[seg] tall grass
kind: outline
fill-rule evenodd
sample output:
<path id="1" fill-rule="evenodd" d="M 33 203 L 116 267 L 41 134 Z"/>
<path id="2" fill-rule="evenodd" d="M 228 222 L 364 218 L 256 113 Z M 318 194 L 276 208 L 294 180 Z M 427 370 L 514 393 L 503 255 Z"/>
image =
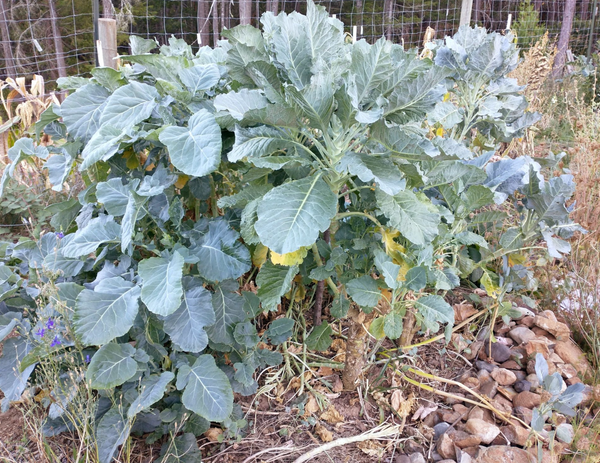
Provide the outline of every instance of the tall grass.
<path id="1" fill-rule="evenodd" d="M 536 65 L 535 60 L 542 56 L 548 57 L 547 63 L 551 61 L 553 44 L 542 40 L 526 56 L 515 76 L 521 84 L 534 83 L 526 92 L 535 109 L 543 114 L 534 139 L 525 140 L 520 149 L 523 154 L 535 155 L 545 155 L 551 150 L 555 153 L 564 150 L 567 154 L 560 166 L 569 170 L 574 177 L 576 184 L 572 218 L 587 230 L 587 234 L 572 238 L 572 253 L 562 261 L 548 267 L 541 279 L 547 307 L 560 312 L 571 325 L 573 337 L 586 352 L 597 373 L 600 368 L 600 102 L 594 99 L 599 85 L 598 78 L 599 72 L 586 76 L 576 72 L 557 82 L 548 79 L 547 67 Z M 543 82 L 536 73 L 542 73 Z M 595 380 L 600 382 L 600 372 Z"/>

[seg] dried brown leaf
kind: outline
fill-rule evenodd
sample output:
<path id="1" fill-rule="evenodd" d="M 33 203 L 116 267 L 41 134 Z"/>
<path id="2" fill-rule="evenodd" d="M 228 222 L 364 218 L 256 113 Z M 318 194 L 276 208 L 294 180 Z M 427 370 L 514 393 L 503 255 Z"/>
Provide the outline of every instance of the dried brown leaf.
<path id="1" fill-rule="evenodd" d="M 322 414 L 321 413 L 320 419 L 325 421 L 333 425 L 344 421 L 344 417 L 339 412 L 333 405 L 330 405 L 328 409 Z"/>
<path id="2" fill-rule="evenodd" d="M 420 406 L 414 414 L 411 421 L 415 421 L 419 419 L 423 419 L 438 409 L 438 405 L 431 405 L 427 406 Z"/>
<path id="3" fill-rule="evenodd" d="M 478 311 L 474 309 L 473 305 L 464 301 L 459 304 L 454 304 L 453 306 L 455 314 L 455 322 L 457 323 L 461 322 L 465 320 L 476 313 Z"/>
<path id="4" fill-rule="evenodd" d="M 214 442 L 218 442 L 219 437 L 223 432 L 223 430 L 219 428 L 209 428 L 204 434 L 204 435 L 209 441 Z"/>
<path id="5" fill-rule="evenodd" d="M 309 396 L 306 404 L 304 408 L 305 412 L 303 416 L 306 418 L 320 410 L 319 409 L 319 406 L 315 398 L 312 394 L 309 394 Z"/>
<path id="6" fill-rule="evenodd" d="M 385 452 L 384 446 L 377 441 L 371 440 L 367 440 L 357 443 L 357 447 L 364 453 L 372 457 L 381 458 Z"/>
<path id="7" fill-rule="evenodd" d="M 315 432 L 323 442 L 330 442 L 333 440 L 333 436 L 331 432 L 325 427 L 319 423 L 317 423 L 315 427 Z"/>

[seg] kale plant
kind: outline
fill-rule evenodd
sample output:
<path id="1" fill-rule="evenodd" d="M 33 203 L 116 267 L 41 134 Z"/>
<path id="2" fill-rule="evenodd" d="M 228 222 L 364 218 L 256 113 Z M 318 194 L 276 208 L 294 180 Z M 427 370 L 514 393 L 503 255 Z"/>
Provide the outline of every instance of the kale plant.
<path id="1" fill-rule="evenodd" d="M 352 320 L 343 379 L 346 388 L 353 388 L 362 368 L 364 324 L 375 337 L 396 339 L 418 327 L 435 333 L 444 324 L 448 334 L 453 324 L 453 311 L 441 295 L 459 285 L 461 278 L 479 282 L 496 298 L 510 272 L 524 279 L 528 269 L 508 262 L 507 256 L 517 254 L 537 239 L 545 239 L 552 257 L 568 251 L 568 243 L 560 238 L 574 232 L 565 203 L 574 191 L 570 175 L 544 180 L 539 163 L 529 157 L 493 159 L 501 143 L 521 136 L 540 116 L 526 111 L 527 104 L 516 81 L 505 76 L 518 64 L 518 51 L 511 37 L 463 26 L 455 36 L 433 44 L 429 60 L 382 38 L 375 43 L 346 41 L 341 22 L 328 16 L 324 9 L 309 3 L 307 15 L 266 13 L 261 20 L 263 31 L 245 25 L 226 31 L 227 69 L 234 82 L 232 91 L 215 96 L 216 119 L 235 132 L 235 142 L 228 156 L 229 162 L 264 173 L 240 184 L 238 194 L 220 199 L 220 204 L 242 209 L 240 231 L 245 243 L 257 245 L 256 253 L 264 257 L 267 247 L 272 260 L 263 264 L 256 279 L 263 308 L 274 310 L 298 274 L 304 282 L 325 281 L 333 298 L 330 312 L 334 317 L 345 318 L 353 302 Z M 501 225 L 513 207 L 521 218 L 494 243 L 485 240 L 485 229 L 495 223 Z M 310 335 L 323 340 L 319 345 L 326 349 L 331 331 L 326 322 Z M 492 264 L 505 257 L 504 275 L 497 275 Z"/>
<path id="2" fill-rule="evenodd" d="M 195 55 L 184 41 L 173 39 L 153 54 L 156 42 L 132 37 L 132 53 L 123 69 L 95 68 L 90 79 L 70 78 L 60 81 L 63 88 L 73 91 L 60 106 L 53 105 L 42 116 L 31 137 L 18 140 L 8 153 L 11 163 L 0 180 L 0 195 L 19 162 L 34 157 L 45 161 L 51 183 L 59 191 L 73 169 L 79 169 L 87 186 L 77 197 L 53 206 L 52 232 L 0 246 L 0 340 L 5 340 L 0 365 L 0 386 L 5 396 L 3 407 L 20 398 L 30 380 L 35 381 L 36 365 L 74 355 L 87 383 L 100 397 L 96 413 L 99 461 L 108 463 L 131 432 L 151 432 L 154 439 L 184 428 L 175 445 L 199 456 L 194 438 L 216 421 L 234 433 L 245 424 L 233 394 L 250 395 L 258 391 L 254 371 L 283 361 L 275 347 L 291 337 L 295 321 L 280 316 L 259 332 L 255 318 L 260 312 L 276 311 L 289 291 L 315 284 L 315 299 L 330 297 L 329 312 L 333 318 L 350 318 L 343 384 L 353 390 L 364 367 L 365 326 L 375 338 L 399 339 L 406 345 L 417 328 L 434 334 L 444 325 L 448 335 L 454 322 L 453 310 L 442 296 L 465 280 L 484 286 L 492 298 L 518 286 L 529 275 L 520 254 L 536 240 L 545 240 L 550 254 L 556 258 L 569 251 L 567 239 L 575 230 L 565 203 L 574 191 L 570 175 L 544 179 L 540 163 L 530 158 L 495 157 L 501 144 L 520 136 L 539 116 L 529 112 L 520 87 L 505 75 L 516 66 L 518 53 L 511 37 L 468 28 L 431 46 L 431 60 L 385 40 L 348 42 L 340 22 L 309 1 L 307 14 L 262 15 L 263 31 L 246 25 L 223 32 L 227 40 L 214 49 L 203 47 Z M 62 413 L 71 397 L 56 391 L 56 405 L 45 428 L 49 434 L 69 428 Z M 332 329 L 326 320 L 303 339 L 310 349 L 324 350 L 330 345 Z M 497 240 L 486 240 L 488 230 L 512 223 Z M 38 143 L 42 131 L 54 140 L 48 147 Z"/>

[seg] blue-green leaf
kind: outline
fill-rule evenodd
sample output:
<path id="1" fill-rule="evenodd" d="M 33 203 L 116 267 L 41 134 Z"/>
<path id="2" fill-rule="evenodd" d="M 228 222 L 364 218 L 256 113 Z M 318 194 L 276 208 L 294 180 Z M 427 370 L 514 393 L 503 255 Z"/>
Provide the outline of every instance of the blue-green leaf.
<path id="1" fill-rule="evenodd" d="M 258 336 L 257 331 L 255 327 L 250 321 L 247 321 L 242 323 L 238 323 L 235 327 L 233 334 L 235 341 L 239 344 L 248 348 L 251 348 L 257 345 L 260 340 Z"/>
<path id="2" fill-rule="evenodd" d="M 172 164 L 185 174 L 199 177 L 209 174 L 217 169 L 221 160 L 221 130 L 214 118 L 207 110 L 202 109 L 191 117 L 188 123 L 188 127 L 167 127 L 159 134 L 159 140 L 167 146 Z"/>
<path id="3" fill-rule="evenodd" d="M 128 201 L 122 221 L 121 226 L 121 248 L 123 252 L 130 252 L 128 249 L 132 241 L 135 230 L 135 225 L 140 218 L 145 215 L 146 211 L 144 207 L 150 198 L 139 195 L 131 190 L 129 193 Z"/>
<path id="4" fill-rule="evenodd" d="M 435 106 L 427 115 L 428 123 L 432 125 L 439 123 L 446 131 L 452 128 L 463 120 L 463 110 L 460 108 L 449 102 L 438 102 Z"/>
<path id="5" fill-rule="evenodd" d="M 271 262 L 266 262 L 261 268 L 256 279 L 258 287 L 257 294 L 261 301 L 261 304 L 264 310 L 275 311 L 281 300 L 281 297 L 290 290 L 292 281 L 295 276 L 298 272 L 298 266 L 289 267 L 272 264 Z"/>
<path id="6" fill-rule="evenodd" d="M 143 281 L 141 292 L 141 299 L 150 311 L 159 315 L 166 316 L 176 311 L 180 306 L 183 294 L 182 279 L 183 273 L 184 259 L 178 252 L 174 252 L 171 256 L 165 257 L 155 257 L 143 260 L 139 263 L 138 272 Z"/>
<path id="7" fill-rule="evenodd" d="M 402 333 L 403 329 L 403 319 L 401 315 L 395 312 L 393 312 L 386 315 L 384 319 L 383 329 L 386 336 L 391 339 L 396 339 L 400 337 Z"/>
<path id="8" fill-rule="evenodd" d="M 242 88 L 239 92 L 231 92 L 217 95 L 214 100 L 215 109 L 218 111 L 227 111 L 235 120 L 240 121 L 243 119 L 245 114 L 250 111 L 264 108 L 268 105 L 268 101 L 261 91 Z"/>
<path id="9" fill-rule="evenodd" d="M 180 390 L 184 389 L 182 400 L 185 407 L 209 421 L 221 422 L 228 418 L 233 408 L 233 393 L 228 379 L 224 372 L 217 367 L 214 358 L 209 355 L 200 355 L 191 367 L 186 365 L 179 369 L 176 386 Z"/>
<path id="10" fill-rule="evenodd" d="M 454 310 L 442 297 L 435 295 L 429 295 L 418 299 L 413 303 L 417 309 L 418 320 L 420 319 L 424 328 L 429 330 L 434 333 L 439 330 L 439 323 L 443 323 L 454 324 Z"/>
<path id="11" fill-rule="evenodd" d="M 419 291 L 423 289 L 427 284 L 427 269 L 422 266 L 418 266 L 412 268 L 407 271 L 405 280 L 402 284 L 407 288 L 412 291 Z"/>
<path id="12" fill-rule="evenodd" d="M 74 316 L 75 330 L 85 345 L 100 345 L 108 343 L 113 339 L 127 333 L 133 324 L 138 311 L 140 292 L 140 287 L 119 277 L 113 277 L 102 280 L 98 283 L 93 291 L 88 289 L 81 291 L 77 297 Z"/>
<path id="13" fill-rule="evenodd" d="M 383 191 L 391 195 L 394 195 L 405 189 L 406 182 L 398 167 L 387 157 L 379 157 L 370 155 L 363 153 L 347 152 L 336 167 L 339 172 L 347 171 L 353 175 L 356 175 L 362 181 L 366 183 L 375 181 Z"/>
<path id="14" fill-rule="evenodd" d="M 304 246 L 311 246 L 317 239 L 320 233 L 328 229 L 337 209 L 337 197 L 320 175 L 308 177 L 279 186 L 268 192 L 258 206 L 258 219 L 254 227 L 262 243 L 277 253 L 282 254 L 293 252 Z"/>
<path id="15" fill-rule="evenodd" d="M 110 96 L 100 118 L 100 125 L 109 125 L 123 129 L 128 129 L 150 117 L 155 107 L 160 96 L 155 88 L 149 85 L 130 80 L 129 84 L 119 88 Z"/>
<path id="16" fill-rule="evenodd" d="M 206 64 L 204 65 L 199 65 L 189 68 L 181 69 L 179 72 L 179 77 L 183 83 L 193 95 L 201 91 L 205 91 L 217 85 L 220 79 L 220 74 L 218 66 L 215 64 Z"/>
<path id="17" fill-rule="evenodd" d="M 20 371 L 20 362 L 32 348 L 31 344 L 25 339 L 21 337 L 14 337 L 7 340 L 3 343 L 2 357 L 0 357 L 0 389 L 4 395 L 2 402 L 2 411 L 7 411 L 10 402 L 19 400 L 27 385 L 27 380 L 35 367 L 35 363 Z"/>
<path id="18" fill-rule="evenodd" d="M 378 249 L 375 253 L 375 264 L 380 273 L 384 278 L 386 283 L 389 288 L 394 289 L 398 288 L 400 286 L 400 282 L 398 280 L 398 275 L 400 271 L 401 267 L 398 265 L 393 263 L 392 259 L 384 252 Z"/>
<path id="19" fill-rule="evenodd" d="M 96 431 L 96 440 L 98 443 L 98 451 L 99 463 L 111 463 L 116 452 L 121 444 L 122 445 L 129 436 L 131 424 L 123 415 L 121 410 L 115 404 L 102 418 L 98 424 Z"/>
<path id="20" fill-rule="evenodd" d="M 379 206 L 384 215 L 389 219 L 389 223 L 410 241 L 419 246 L 424 246 L 430 243 L 438 233 L 438 225 L 440 222 L 440 218 L 439 214 L 429 210 L 426 204 L 417 199 L 414 193 L 410 191 L 403 191 L 393 197 L 377 189 L 376 194 Z"/>
<path id="21" fill-rule="evenodd" d="M 124 215 L 126 210 L 129 199 L 129 188 L 127 185 L 123 185 L 121 178 L 111 178 L 107 181 L 98 183 L 96 187 L 96 197 L 99 203 L 103 204 L 107 212 L 111 215 L 117 217 Z"/>
<path id="22" fill-rule="evenodd" d="M 198 280 L 193 279 L 184 278 L 184 287 L 185 289 L 180 307 L 173 313 L 166 317 L 163 328 L 166 333 L 170 336 L 172 341 L 180 350 L 188 352 L 199 353 L 205 348 L 208 343 L 208 336 L 204 328 L 215 323 L 215 316 L 212 301 L 212 296 L 210 292 L 203 288 Z"/>
<path id="23" fill-rule="evenodd" d="M 109 343 L 102 347 L 94 354 L 86 371 L 86 378 L 94 389 L 109 389 L 121 385 L 133 377 L 137 371 L 137 364 L 133 357 L 136 351 L 134 347 L 127 343 L 123 344 Z"/>
<path id="24" fill-rule="evenodd" d="M 201 462 L 202 454 L 198 446 L 195 435 L 191 433 L 187 433 L 169 440 L 161 447 L 161 457 L 155 463 L 197 463 Z M 209 423 L 201 417 L 200 419 L 206 423 L 206 429 L 209 429 Z M 192 415 L 189 420 L 192 420 L 199 415 Z M 190 421 L 185 424 L 189 425 Z"/>
<path id="25" fill-rule="evenodd" d="M 350 307 L 350 301 L 344 294 L 340 293 L 339 295 L 335 297 L 330 308 L 330 313 L 333 317 L 338 318 L 344 318 L 347 314 Z"/>
<path id="26" fill-rule="evenodd" d="M 119 143 L 123 140 L 126 135 L 126 131 L 122 128 L 108 124 L 105 124 L 95 133 L 85 147 L 81 154 L 83 161 L 80 167 L 81 171 L 85 170 L 99 161 L 105 161 L 111 158 L 119 149 Z"/>
<path id="27" fill-rule="evenodd" d="M 239 234 L 228 226 L 228 223 L 223 219 L 214 220 L 209 223 L 208 232 L 196 243 L 198 244 L 189 250 L 199 258 L 197 266 L 199 274 L 204 278 L 210 281 L 222 281 L 228 279 L 234 279 L 239 277 L 250 270 L 251 266 L 250 254 L 246 247 L 239 241 Z"/>
<path id="28" fill-rule="evenodd" d="M 110 216 L 101 216 L 92 219 L 86 227 L 78 230 L 70 241 L 62 248 L 63 256 L 73 258 L 84 256 L 96 251 L 99 246 L 104 243 L 115 241 L 119 238 L 121 231 L 121 226 L 115 222 Z"/>
<path id="29" fill-rule="evenodd" d="M 371 276 L 367 275 L 351 280 L 346 284 L 346 288 L 349 295 L 356 303 L 362 307 L 371 308 L 375 307 L 382 296 L 377 283 Z"/>
<path id="30" fill-rule="evenodd" d="M 293 319 L 287 318 L 282 318 L 272 321 L 264 335 L 269 338 L 272 344 L 278 345 L 284 342 L 291 337 L 293 328 L 295 323 Z"/>
<path id="31" fill-rule="evenodd" d="M 280 157 L 295 159 L 299 161 L 304 161 L 304 158 L 297 156 L 296 150 L 301 149 L 300 144 L 284 131 L 263 125 L 261 126 L 244 128 L 236 125 L 235 132 L 235 143 L 232 150 L 228 155 L 229 161 L 236 162 L 246 158 L 251 162 L 255 164 L 260 162 L 261 158 L 267 158 L 276 153 Z"/>
<path id="32" fill-rule="evenodd" d="M 215 315 L 215 323 L 206 329 L 210 339 L 213 342 L 230 345 L 234 342 L 233 333 L 233 325 L 239 322 L 246 320 L 246 314 L 243 309 L 244 303 L 244 299 L 235 292 L 239 289 L 236 281 L 227 280 L 216 286 L 212 298 L 213 307 Z"/>
<path id="33" fill-rule="evenodd" d="M 66 125 L 68 133 L 74 138 L 82 139 L 85 143 L 95 134 L 100 126 L 100 117 L 107 103 L 107 100 L 110 94 L 108 90 L 99 85 L 91 84 L 87 84 L 68 96 L 60 106 L 64 124 Z"/>
<path id="34" fill-rule="evenodd" d="M 153 375 L 144 379 L 141 383 L 140 387 L 140 394 L 131 405 L 126 416 L 130 419 L 134 417 L 139 413 L 151 407 L 155 403 L 162 399 L 168 384 L 174 379 L 175 375 L 171 371 L 166 371 L 158 375 Z"/>
<path id="35" fill-rule="evenodd" d="M 321 325 L 314 327 L 312 331 L 304 341 L 306 345 L 310 350 L 323 351 L 327 350 L 331 346 L 332 340 L 331 335 L 333 334 L 333 330 L 326 320 Z"/>

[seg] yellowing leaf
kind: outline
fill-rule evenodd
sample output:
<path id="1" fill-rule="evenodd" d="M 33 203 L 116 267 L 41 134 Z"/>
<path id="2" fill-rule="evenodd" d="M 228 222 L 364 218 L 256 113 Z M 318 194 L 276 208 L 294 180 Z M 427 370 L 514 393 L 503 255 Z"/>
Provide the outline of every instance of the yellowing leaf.
<path id="1" fill-rule="evenodd" d="M 292 280 L 296 283 L 295 288 L 296 290 L 294 294 L 294 302 L 298 302 L 305 299 L 306 293 L 306 287 L 302 283 L 302 276 L 299 274 Z M 293 288 L 283 297 L 289 300 L 291 299 Z"/>
<path id="2" fill-rule="evenodd" d="M 407 262 L 402 259 L 401 260 L 397 259 L 394 259 L 394 263 L 395 263 L 401 267 L 398 273 L 397 280 L 398 281 L 405 281 L 407 272 L 409 271 L 411 267 Z"/>
<path id="3" fill-rule="evenodd" d="M 508 260 L 510 266 L 520 265 L 524 265 L 526 262 L 526 257 L 518 253 L 513 253 L 508 255 Z"/>
<path id="4" fill-rule="evenodd" d="M 481 278 L 481 282 L 487 294 L 494 299 L 498 298 L 500 292 L 500 288 L 493 281 L 490 275 L 486 270 Z"/>
<path id="5" fill-rule="evenodd" d="M 267 258 L 268 248 L 262 244 L 259 243 L 256 247 L 256 248 L 252 255 L 252 261 L 253 265 L 259 268 L 265 263 Z"/>
<path id="6" fill-rule="evenodd" d="M 183 188 L 186 185 L 190 178 L 188 175 L 182 174 L 181 175 L 180 174 L 176 183 L 175 182 L 175 187 L 179 189 Z"/>
<path id="7" fill-rule="evenodd" d="M 368 329 L 369 333 L 377 340 L 381 339 L 385 336 L 384 327 L 384 319 L 383 317 L 379 317 L 375 319 L 374 319 L 370 325 Z"/>
<path id="8" fill-rule="evenodd" d="M 446 92 L 444 95 L 443 100 L 443 102 L 447 102 L 450 98 L 451 95 L 450 92 Z"/>
<path id="9" fill-rule="evenodd" d="M 439 127 L 436 131 L 436 135 L 440 137 L 442 137 L 444 135 L 444 131 L 443 127 Z"/>
<path id="10" fill-rule="evenodd" d="M 308 248 L 304 247 L 293 252 L 285 254 L 279 254 L 271 250 L 271 259 L 272 263 L 277 265 L 292 266 L 301 264 L 306 256 L 308 252 Z"/>
<path id="11" fill-rule="evenodd" d="M 398 265 L 402 264 L 399 262 L 404 262 L 402 255 L 406 250 L 403 246 L 396 242 L 394 239 L 400 235 L 399 230 L 382 229 L 382 242 L 385 244 L 386 252 Z"/>
<path id="12" fill-rule="evenodd" d="M 392 294 L 391 290 L 387 289 L 381 289 L 381 293 L 384 298 L 388 300 L 386 301 L 391 301 L 392 299 Z"/>
<path id="13" fill-rule="evenodd" d="M 406 274 L 411 267 L 404 259 L 403 255 L 407 250 L 393 239 L 401 235 L 398 230 L 381 229 L 382 237 L 382 241 L 384 244 L 386 249 L 386 253 L 391 257 L 394 263 L 401 266 L 401 268 L 398 274 L 398 281 L 404 281 L 406 278 Z"/>
<path id="14" fill-rule="evenodd" d="M 139 160 L 133 149 L 129 149 L 124 151 L 122 158 L 127 159 L 126 164 L 127 168 L 132 169 L 136 169 L 140 164 Z"/>

